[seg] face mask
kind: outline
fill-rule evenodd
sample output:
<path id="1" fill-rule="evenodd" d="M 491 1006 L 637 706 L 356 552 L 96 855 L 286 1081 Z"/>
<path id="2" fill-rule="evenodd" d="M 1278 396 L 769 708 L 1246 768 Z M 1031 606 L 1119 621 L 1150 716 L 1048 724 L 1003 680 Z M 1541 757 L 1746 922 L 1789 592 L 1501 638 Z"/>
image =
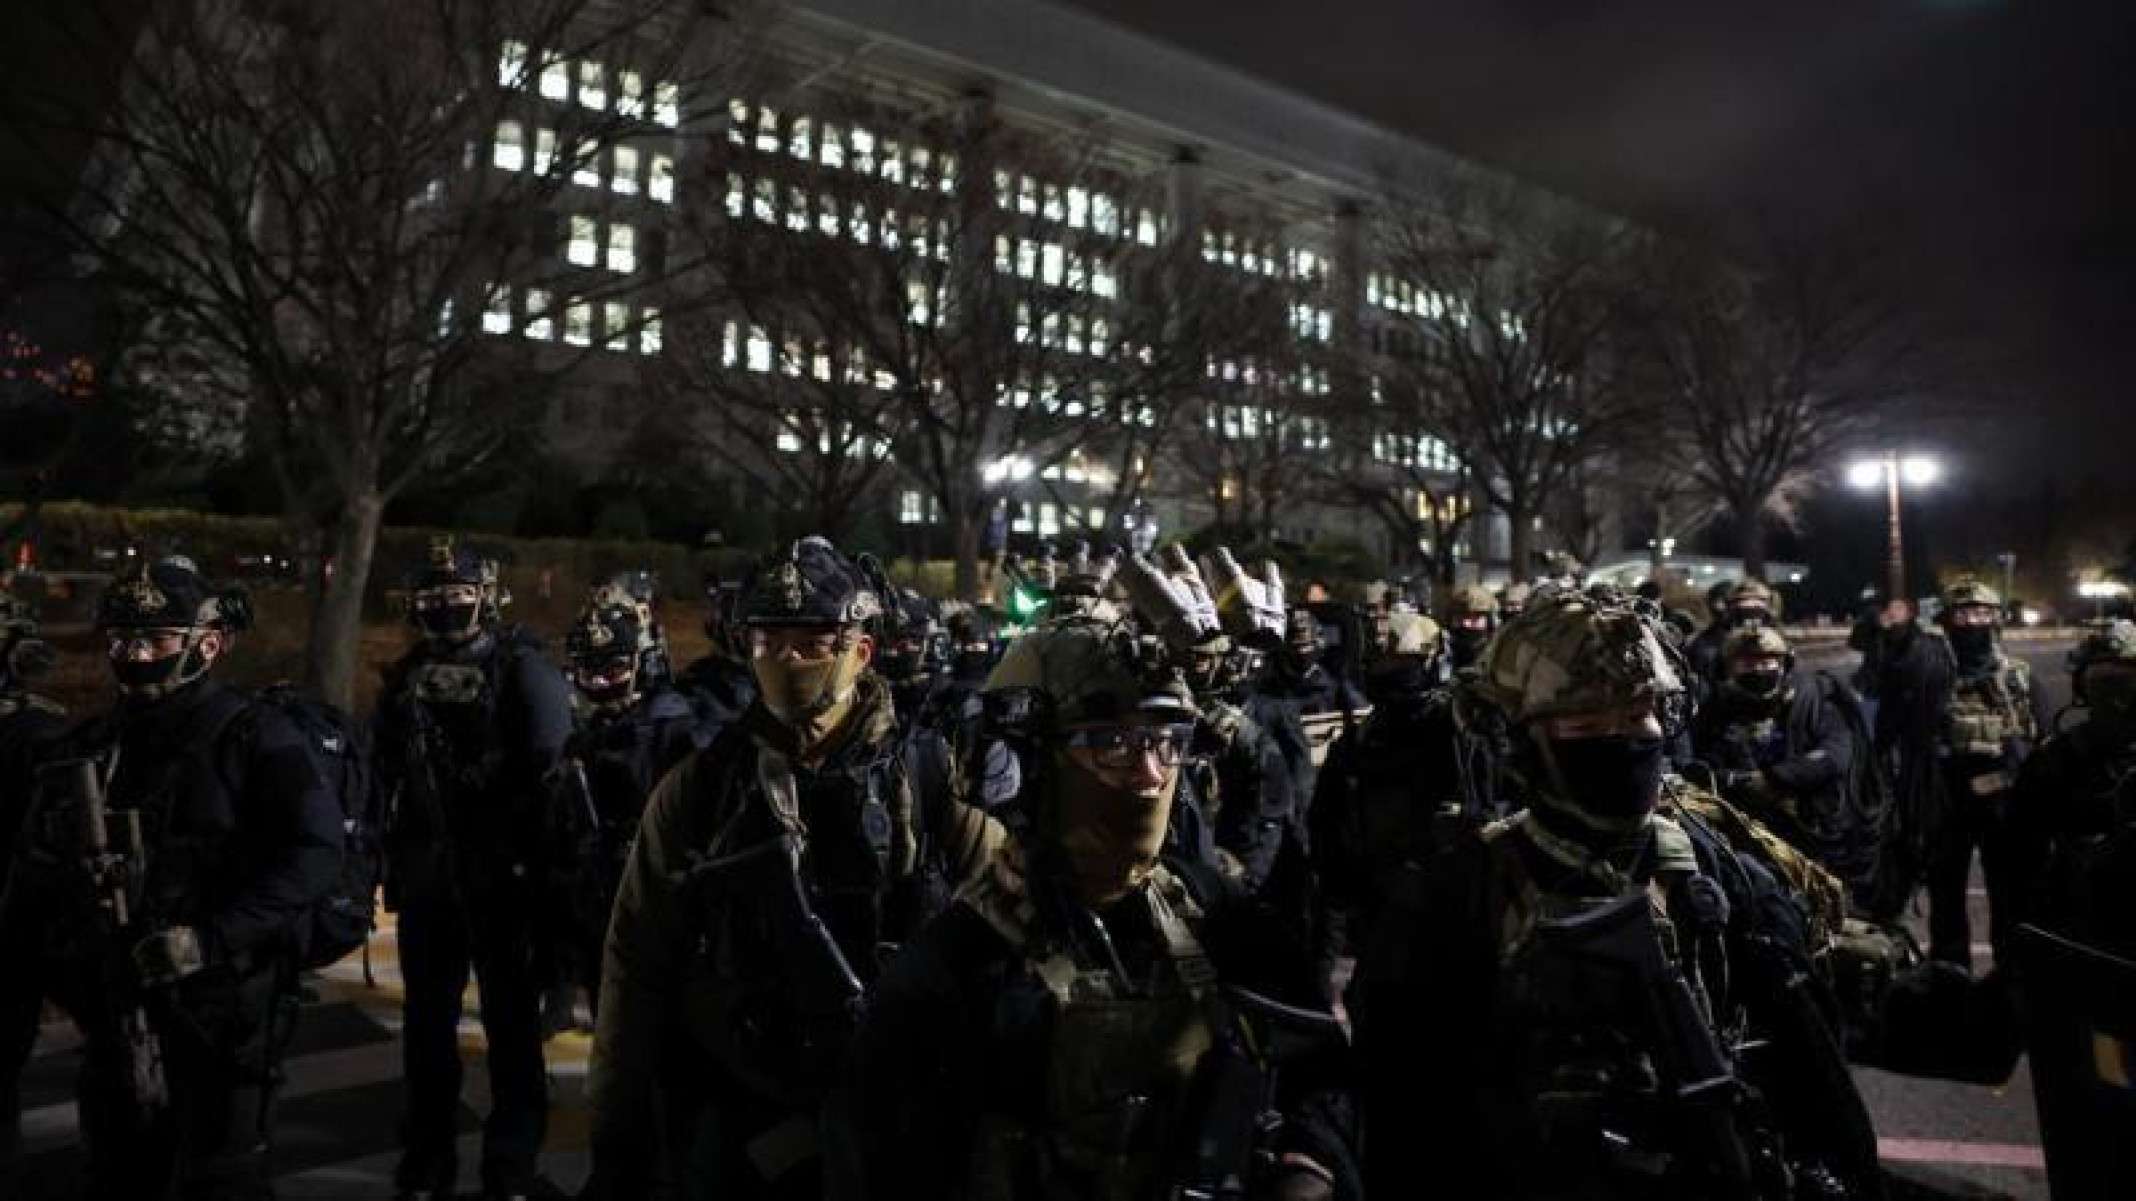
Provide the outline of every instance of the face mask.
<path id="1" fill-rule="evenodd" d="M 1381 666 L 1370 673 L 1365 680 L 1366 695 L 1375 705 L 1398 706 L 1416 703 L 1427 695 L 1435 682 L 1428 662 L 1412 660 L 1397 664 Z"/>
<path id="2" fill-rule="evenodd" d="M 476 631 L 479 604 L 470 603 L 449 605 L 419 610 L 418 621 L 424 633 L 434 639 L 462 639 L 472 636 Z"/>
<path id="3" fill-rule="evenodd" d="M 953 672 L 960 680 L 973 681 L 982 681 L 990 671 L 993 659 L 991 652 L 987 650 L 960 650 L 954 655 L 952 667 Z"/>
<path id="4" fill-rule="evenodd" d="M 821 659 L 795 660 L 783 657 L 758 656 L 750 660 L 762 703 L 782 723 L 794 730 L 805 746 L 814 744 L 836 727 L 852 699 L 862 666 L 857 646 Z"/>
<path id="5" fill-rule="evenodd" d="M 1733 679 L 1734 686 L 1743 694 L 1753 699 L 1766 700 L 1777 697 L 1783 684 L 1783 672 L 1759 670 L 1740 674 Z"/>
<path id="6" fill-rule="evenodd" d="M 1064 754 L 1056 760 L 1060 773 L 1059 838 L 1080 897 L 1088 904 L 1103 905 L 1139 887 L 1157 861 L 1168 829 L 1169 813 L 1180 773 L 1174 770 L 1160 795 L 1146 796 L 1120 790 Z"/>
<path id="7" fill-rule="evenodd" d="M 1566 802 L 1591 824 L 1603 830 L 1627 830 L 1641 823 L 1655 809 L 1666 764 L 1665 745 L 1661 738 L 1618 736 L 1550 740 L 1549 748 Z"/>
<path id="8" fill-rule="evenodd" d="M 634 665 L 628 662 L 583 665 L 574 671 L 574 681 L 585 699 L 599 708 L 625 704 L 635 698 L 637 675 Z"/>
<path id="9" fill-rule="evenodd" d="M 1960 658 L 1974 660 L 1984 658 L 1992 651 L 1994 644 L 1994 632 L 1992 628 L 1962 626 L 1951 629 L 1950 636 L 1953 649 Z"/>
<path id="10" fill-rule="evenodd" d="M 196 647 L 162 658 L 143 661 L 117 657 L 111 661 L 113 673 L 122 693 L 130 697 L 153 698 L 168 695 L 199 677 L 206 670 L 207 662 Z"/>
<path id="11" fill-rule="evenodd" d="M 916 677 L 920 674 L 921 658 L 918 652 L 894 650 L 881 656 L 877 661 L 877 673 L 892 681 L 903 681 Z"/>
<path id="12" fill-rule="evenodd" d="M 1743 629 L 1760 628 L 1770 624 L 1770 615 L 1768 611 L 1760 608 L 1743 608 L 1730 611 L 1731 623 L 1734 628 Z"/>
<path id="13" fill-rule="evenodd" d="M 1457 627 L 1448 635 L 1455 666 L 1466 666 L 1476 661 L 1489 638 L 1489 631 Z"/>

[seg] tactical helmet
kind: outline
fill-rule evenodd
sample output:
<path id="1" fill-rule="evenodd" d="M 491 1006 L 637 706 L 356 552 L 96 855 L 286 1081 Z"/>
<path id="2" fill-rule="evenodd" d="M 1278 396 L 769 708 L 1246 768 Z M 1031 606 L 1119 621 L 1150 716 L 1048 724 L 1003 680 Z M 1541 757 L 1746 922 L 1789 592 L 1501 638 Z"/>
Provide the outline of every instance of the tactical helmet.
<path id="1" fill-rule="evenodd" d="M 1724 664 L 1742 657 L 1756 657 L 1777 656 L 1793 661 L 1793 652 L 1784 635 L 1776 628 L 1766 626 L 1736 630 L 1723 641 L 1722 659 Z"/>
<path id="2" fill-rule="evenodd" d="M 939 667 L 946 654 L 945 637 L 935 603 L 910 587 L 888 589 L 884 619 L 884 645 L 875 662 L 876 670 L 887 678 L 900 681 L 919 677 Z"/>
<path id="3" fill-rule="evenodd" d="M 408 579 L 408 621 L 430 637 L 465 639 L 500 621 L 503 608 L 511 602 L 508 590 L 502 585 L 498 563 L 457 544 L 450 535 L 440 535 L 430 540 L 424 565 Z M 479 593 L 471 612 L 463 612 L 466 606 L 446 604 L 446 589 L 473 586 Z"/>
<path id="4" fill-rule="evenodd" d="M 1421 656 L 1437 655 L 1442 649 L 1443 633 L 1437 623 L 1427 616 L 1411 612 L 1394 612 L 1387 617 L 1387 635 L 1384 652 L 1388 655 Z"/>
<path id="5" fill-rule="evenodd" d="M 1501 629 L 1484 650 L 1480 668 L 1469 687 L 1515 727 L 1548 717 L 1608 709 L 1643 699 L 1653 699 L 1666 722 L 1681 720 L 1681 712 L 1672 712 L 1685 695 L 1684 673 L 1652 621 L 1628 607 L 1598 607 L 1580 595 L 1567 592 L 1541 601 Z"/>
<path id="6" fill-rule="evenodd" d="M 751 627 L 790 626 L 845 626 L 869 623 L 883 614 L 882 599 L 857 566 L 821 537 L 811 537 L 795 542 L 784 555 L 769 556 L 757 566 L 744 588 L 741 610 L 742 623 Z"/>
<path id="7" fill-rule="evenodd" d="M 113 582 L 97 602 L 97 628 L 113 634 L 110 655 L 122 693 L 137 698 L 158 698 L 177 691 L 206 673 L 211 661 L 199 650 L 204 637 L 210 630 L 227 635 L 251 627 L 249 599 L 241 589 L 214 589 L 189 558 L 172 556 L 139 566 Z M 182 644 L 176 654 L 145 660 L 132 659 L 132 639 L 154 630 L 176 630 L 182 634 Z"/>
<path id="8" fill-rule="evenodd" d="M 590 704 L 601 710 L 627 707 L 671 674 L 665 633 L 653 615 L 649 599 L 641 594 L 627 575 L 594 588 L 564 641 L 574 683 Z"/>
<path id="9" fill-rule="evenodd" d="M 1770 587 L 1761 580 L 1754 578 L 1746 578 L 1735 583 L 1727 594 L 1727 602 L 1730 608 L 1747 604 L 1757 604 L 1770 608 L 1774 595 Z"/>
<path id="10" fill-rule="evenodd" d="M 1468 585 L 1455 590 L 1448 607 L 1449 616 L 1455 618 L 1472 614 L 1479 614 L 1496 619 L 1500 611 L 1499 601 L 1488 589 L 1480 585 Z"/>
<path id="11" fill-rule="evenodd" d="M 1989 608 L 2000 614 L 2003 606 L 2002 599 L 1997 591 L 1978 579 L 1968 577 L 1959 579 L 1946 588 L 1942 597 L 1942 608 L 1945 613 L 1961 608 Z"/>
<path id="12" fill-rule="evenodd" d="M 1506 585 L 1498 595 L 1499 611 L 1503 617 L 1510 618 L 1525 609 L 1532 599 L 1533 589 L 1529 584 L 1522 582 L 1514 582 Z"/>
<path id="13" fill-rule="evenodd" d="M 2115 664 L 2136 668 L 2136 623 L 2126 619 L 2116 619 L 2103 628 L 2089 634 L 2068 654 L 2067 663 L 2073 678 L 2073 691 L 2079 700 L 2088 700 L 2085 694 L 2085 678 L 2089 669 L 2105 664 Z"/>
<path id="14" fill-rule="evenodd" d="M 1034 717 L 1047 729 L 1083 722 L 1119 721 L 1140 713 L 1176 714 L 1190 720 L 1197 711 L 1182 672 L 1171 661 L 1158 639 L 1137 637 L 1125 623 L 1065 621 L 1025 634 L 1012 644 L 983 687 L 987 694 L 1027 693 L 1033 703 Z"/>
<path id="15" fill-rule="evenodd" d="M 19 681 L 41 673 L 52 665 L 54 657 L 48 644 L 37 637 L 40 627 L 35 612 L 29 604 L 5 593 L 0 593 L 0 690 L 4 690 Z"/>
<path id="16" fill-rule="evenodd" d="M 1106 597 L 1121 560 L 1115 548 L 1094 549 L 1086 542 L 1078 542 L 1066 559 L 1058 557 L 1054 544 L 1044 543 L 1036 560 L 1026 561 L 1012 557 L 1003 565 L 1018 593 L 1035 606 L 1034 618 L 1041 620 L 1069 617 L 1088 617 L 1109 622 L 1118 617 L 1118 611 Z"/>

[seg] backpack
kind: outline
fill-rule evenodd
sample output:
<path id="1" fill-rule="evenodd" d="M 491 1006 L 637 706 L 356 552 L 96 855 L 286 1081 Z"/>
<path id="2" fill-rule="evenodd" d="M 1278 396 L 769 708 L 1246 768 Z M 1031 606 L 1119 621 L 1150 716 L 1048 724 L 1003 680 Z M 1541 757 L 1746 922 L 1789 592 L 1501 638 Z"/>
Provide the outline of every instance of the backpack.
<path id="1" fill-rule="evenodd" d="M 297 930 L 298 970 L 322 969 L 365 945 L 375 924 L 376 894 L 383 870 L 383 807 L 373 785 L 369 749 L 359 727 L 342 710 L 287 683 L 275 683 L 250 696 L 251 703 L 277 711 L 299 731 L 315 770 L 336 796 L 342 816 L 343 841 L 339 872 L 333 887 L 313 905 Z M 216 746 L 220 737 L 210 737 L 205 745 Z M 250 708 L 249 704 L 232 714 L 233 719 Z"/>

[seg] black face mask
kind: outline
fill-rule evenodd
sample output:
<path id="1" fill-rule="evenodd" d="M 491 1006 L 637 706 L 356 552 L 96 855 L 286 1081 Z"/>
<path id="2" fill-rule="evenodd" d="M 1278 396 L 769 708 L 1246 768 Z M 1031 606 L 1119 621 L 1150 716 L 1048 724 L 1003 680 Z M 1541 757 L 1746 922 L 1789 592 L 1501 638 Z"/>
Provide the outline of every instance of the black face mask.
<path id="1" fill-rule="evenodd" d="M 1732 683 L 1739 692 L 1750 699 L 1762 701 L 1776 699 L 1780 694 L 1784 680 L 1784 673 L 1777 671 L 1765 671 L 1761 670 L 1742 673 L 1734 677 Z"/>
<path id="2" fill-rule="evenodd" d="M 1365 680 L 1366 697 L 1376 706 L 1400 707 L 1418 704 L 1428 695 L 1435 682 L 1429 665 L 1425 663 L 1405 663 L 1398 666 L 1383 666 L 1369 673 Z"/>
<path id="3" fill-rule="evenodd" d="M 1771 624 L 1770 611 L 1760 608 L 1740 608 L 1730 611 L 1730 624 L 1733 628 L 1740 629 L 1762 628 Z"/>
<path id="4" fill-rule="evenodd" d="M 903 682 L 920 676 L 921 658 L 918 653 L 906 651 L 890 651 L 878 657 L 875 667 L 878 674 L 893 682 Z"/>
<path id="5" fill-rule="evenodd" d="M 1994 631 L 1989 627 L 1962 626 L 1953 628 L 1950 632 L 1950 638 L 1954 652 L 1962 660 L 1977 661 L 1987 658 L 1994 649 Z"/>
<path id="6" fill-rule="evenodd" d="M 963 650 L 956 653 L 952 662 L 952 673 L 961 681 L 983 681 L 991 669 L 993 657 L 989 650 Z"/>
<path id="7" fill-rule="evenodd" d="M 1454 664 L 1458 667 L 1468 665 L 1477 661 L 1491 634 L 1487 631 L 1456 627 L 1448 636 Z"/>
<path id="8" fill-rule="evenodd" d="M 124 692 L 140 697 L 160 697 L 176 690 L 200 675 L 207 666 L 196 648 L 168 656 L 144 661 L 116 657 L 111 660 L 114 677 Z"/>
<path id="9" fill-rule="evenodd" d="M 1549 746 L 1570 805 L 1607 826 L 1629 826 L 1652 812 L 1657 804 L 1666 763 L 1665 744 L 1661 738 L 1618 736 L 1552 740 Z"/>
<path id="10" fill-rule="evenodd" d="M 476 631 L 476 616 L 480 605 L 469 603 L 443 606 L 421 610 L 418 616 L 418 621 L 425 634 L 433 638 L 450 639 L 469 637 Z"/>

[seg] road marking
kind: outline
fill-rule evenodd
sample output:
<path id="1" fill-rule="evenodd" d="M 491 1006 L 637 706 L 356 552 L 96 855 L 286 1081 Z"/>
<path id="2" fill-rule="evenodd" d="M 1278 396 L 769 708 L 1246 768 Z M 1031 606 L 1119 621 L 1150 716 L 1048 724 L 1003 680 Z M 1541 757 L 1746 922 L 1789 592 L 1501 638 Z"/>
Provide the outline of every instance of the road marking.
<path id="1" fill-rule="evenodd" d="M 1886 1161 L 1951 1165 L 1999 1167 L 2045 1170 L 2044 1152 L 2038 1145 L 1919 1139 L 1878 1138 L 1880 1158 Z"/>

